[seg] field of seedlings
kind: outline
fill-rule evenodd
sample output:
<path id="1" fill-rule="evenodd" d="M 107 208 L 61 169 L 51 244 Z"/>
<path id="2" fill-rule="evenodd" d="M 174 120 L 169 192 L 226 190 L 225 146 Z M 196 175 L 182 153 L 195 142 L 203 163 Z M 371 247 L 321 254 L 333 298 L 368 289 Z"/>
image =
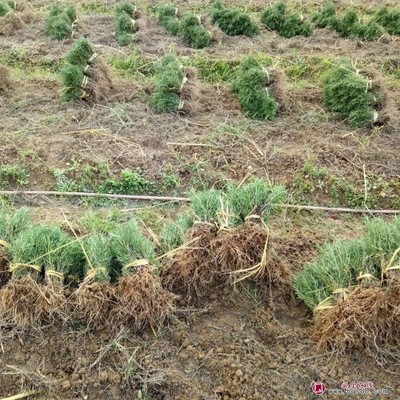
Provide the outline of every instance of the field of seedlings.
<path id="1" fill-rule="evenodd" d="M 129 400 L 243 400 L 335 398 L 400 399 L 400 6 L 397 0 L 369 1 L 364 0 L 208 1 L 99 0 L 59 1 L 0 0 L 0 400 L 24 399 L 39 400 Z"/>

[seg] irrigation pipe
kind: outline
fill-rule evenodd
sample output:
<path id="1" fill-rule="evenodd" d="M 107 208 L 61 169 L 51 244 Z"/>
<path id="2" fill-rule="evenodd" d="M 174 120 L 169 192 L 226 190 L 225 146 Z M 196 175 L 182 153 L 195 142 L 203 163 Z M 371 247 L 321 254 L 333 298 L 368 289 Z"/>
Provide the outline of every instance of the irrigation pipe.
<path id="1" fill-rule="evenodd" d="M 57 196 L 97 197 L 121 199 L 143 201 L 161 201 L 184 202 L 191 202 L 190 198 L 183 197 L 163 196 L 131 195 L 112 194 L 84 192 L 70 192 L 48 191 L 0 191 L 0 196 L 32 195 Z M 272 206 L 281 208 L 314 211 L 321 211 L 341 213 L 376 214 L 382 214 L 393 215 L 400 214 L 400 210 L 370 209 L 362 209 L 342 208 L 318 206 L 299 205 L 283 204 L 272 204 Z"/>

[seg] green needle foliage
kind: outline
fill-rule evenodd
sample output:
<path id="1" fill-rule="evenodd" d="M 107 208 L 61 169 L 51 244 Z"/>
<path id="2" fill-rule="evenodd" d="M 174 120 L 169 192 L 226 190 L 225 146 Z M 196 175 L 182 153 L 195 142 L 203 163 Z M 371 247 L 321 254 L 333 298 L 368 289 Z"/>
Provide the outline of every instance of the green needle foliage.
<path id="1" fill-rule="evenodd" d="M 247 216 L 254 215 L 262 216 L 266 222 L 274 208 L 274 204 L 280 204 L 287 196 L 286 190 L 281 186 L 272 186 L 263 180 L 258 178 L 247 184 L 240 187 L 233 185 L 229 185 L 226 195 L 229 210 L 232 215 L 232 222 L 235 226 L 244 223 Z"/>
<path id="2" fill-rule="evenodd" d="M 74 239 L 65 232 L 60 227 L 44 224 L 40 224 L 25 229 L 14 239 L 11 250 L 13 263 L 33 264 L 41 267 L 45 270 L 53 270 L 67 275 L 82 276 L 82 270 L 83 254 L 78 243 L 73 243 Z M 18 277 L 27 273 L 29 269 L 16 271 Z"/>
<path id="3" fill-rule="evenodd" d="M 0 1 L 0 17 L 4 16 L 9 13 L 9 12 L 13 10 L 11 8 L 7 2 L 2 1 L 1 3 Z"/>
<path id="4" fill-rule="evenodd" d="M 14 239 L 22 230 L 27 229 L 31 226 L 30 214 L 29 210 L 25 208 L 21 208 L 15 212 L 11 210 L 3 209 L 0 210 L 0 240 L 3 240 L 9 243 L 11 243 Z"/>
<path id="5" fill-rule="evenodd" d="M 95 270 L 94 274 L 93 279 L 98 282 L 110 282 L 110 271 L 112 263 L 113 257 L 111 249 L 111 242 L 110 237 L 100 233 L 95 233 L 87 238 L 83 244 L 88 260 L 89 258 L 90 264 L 86 259 L 85 269 L 87 273 L 92 268 Z"/>
<path id="6" fill-rule="evenodd" d="M 324 3 L 321 8 L 319 12 L 314 15 L 313 19 L 315 23 L 318 28 L 335 27 L 336 23 L 336 8 L 335 4 L 331 1 L 329 0 Z"/>
<path id="7" fill-rule="evenodd" d="M 400 35 L 400 9 L 398 8 L 389 9 L 387 6 L 384 6 L 379 9 L 375 16 L 375 20 L 384 27 L 389 34 L 394 35 Z"/>
<path id="8" fill-rule="evenodd" d="M 194 15 L 189 13 L 183 16 L 181 23 L 180 33 L 182 34 L 184 39 L 189 46 L 196 49 L 201 49 L 209 46 L 211 42 L 212 38 L 210 33 L 204 28 L 200 22 L 199 18 Z"/>
<path id="9" fill-rule="evenodd" d="M 72 65 L 79 66 L 77 67 L 85 68 L 90 58 L 94 53 L 91 45 L 88 40 L 84 38 L 80 38 L 75 44 L 68 54 L 66 58 L 66 62 Z"/>
<path id="10" fill-rule="evenodd" d="M 185 236 L 186 232 L 192 227 L 193 223 L 193 219 L 191 215 L 186 213 L 178 214 L 176 221 L 172 220 L 168 220 L 164 225 L 160 235 L 162 246 L 165 251 L 170 251 L 184 244 Z"/>
<path id="11" fill-rule="evenodd" d="M 66 57 L 66 63 L 61 70 L 61 75 L 64 87 L 62 97 L 64 101 L 69 101 L 81 98 L 84 93 L 84 89 L 82 86 L 85 75 L 84 71 L 88 63 L 90 58 L 94 53 L 92 47 L 87 39 L 81 38 L 75 44 Z"/>
<path id="12" fill-rule="evenodd" d="M 180 102 L 179 92 L 183 81 L 184 75 L 180 64 L 176 57 L 172 54 L 168 54 L 156 65 L 155 76 L 155 90 L 151 100 L 151 104 L 157 113 L 169 112 L 173 112 L 178 110 Z"/>
<path id="13" fill-rule="evenodd" d="M 287 13 L 286 3 L 281 2 L 269 7 L 262 13 L 261 20 L 266 27 L 277 32 L 282 36 L 286 38 L 290 38 L 299 35 L 305 36 L 307 37 L 311 35 L 312 31 L 311 24 L 307 21 L 298 13 Z"/>
<path id="14" fill-rule="evenodd" d="M 331 296 L 335 289 L 347 289 L 360 283 L 357 278 L 362 274 L 371 274 L 376 280 L 380 280 L 383 272 L 381 267 L 387 264 L 399 246 L 400 240 L 400 218 L 396 218 L 393 222 L 389 223 L 381 219 L 375 219 L 367 222 L 367 233 L 365 237 L 351 241 L 340 240 L 332 244 L 328 244 L 322 247 L 319 257 L 316 262 L 307 264 L 301 272 L 294 277 L 293 284 L 295 291 L 308 307 L 314 309 L 321 302 Z M 400 257 L 395 262 L 399 263 Z"/>
<path id="15" fill-rule="evenodd" d="M 116 6 L 115 12 L 116 16 L 116 37 L 117 41 L 120 46 L 125 46 L 131 43 L 133 39 L 134 34 L 136 30 L 134 23 L 133 17 L 135 12 L 135 7 L 131 3 L 122 3 Z"/>
<path id="16" fill-rule="evenodd" d="M 357 11 L 353 9 L 349 9 L 342 17 L 337 17 L 334 27 L 339 34 L 344 37 L 355 37 L 371 41 L 377 39 L 382 34 L 382 30 L 378 24 L 374 21 L 370 21 L 365 24 L 360 22 L 360 20 Z"/>
<path id="17" fill-rule="evenodd" d="M 160 6 L 157 10 L 158 20 L 161 26 L 163 26 L 170 34 L 174 35 L 178 35 L 180 32 L 180 22 L 177 17 L 177 9 L 173 4 L 164 5 Z"/>
<path id="18" fill-rule="evenodd" d="M 349 61 L 345 60 L 340 60 L 337 64 L 333 66 L 324 79 L 324 87 L 323 100 L 326 108 L 338 114 L 340 118 L 348 120 L 349 125 L 354 128 L 369 125 L 373 123 L 375 116 L 374 107 L 376 103 L 376 98 L 370 88 L 370 82 L 364 77 L 356 72 Z"/>
<path id="19" fill-rule="evenodd" d="M 218 220 L 224 203 L 223 204 L 224 199 L 223 194 L 221 191 L 214 189 L 198 192 L 192 192 L 191 196 L 191 200 L 190 207 L 193 213 L 197 219 L 203 222 L 208 222 L 214 220 L 214 221 Z"/>
<path id="20" fill-rule="evenodd" d="M 66 38 L 71 37 L 73 29 L 73 24 L 76 20 L 77 16 L 75 6 L 72 4 L 54 4 L 51 9 L 48 17 L 46 20 L 46 32 L 52 39 L 57 40 L 61 40 Z"/>
<path id="21" fill-rule="evenodd" d="M 221 1 L 218 0 L 213 6 L 212 17 L 212 22 L 218 25 L 221 30 L 225 33 L 230 36 L 243 35 L 251 37 L 258 35 L 260 31 L 259 28 L 252 20 L 248 15 L 244 13 L 239 10 L 235 9 L 224 8 Z"/>
<path id="22" fill-rule="evenodd" d="M 276 117 L 278 105 L 275 99 L 269 95 L 266 88 L 268 81 L 268 76 L 261 66 L 254 58 L 251 57 L 242 62 L 232 80 L 232 89 L 238 96 L 241 105 L 245 113 L 249 118 L 261 120 L 272 120 Z"/>
<path id="23" fill-rule="evenodd" d="M 61 70 L 61 76 L 62 74 L 64 88 L 62 97 L 64 101 L 68 101 L 75 100 L 81 98 L 85 91 L 81 88 L 84 76 L 83 72 L 81 68 L 77 66 L 69 64 L 65 64 Z"/>
<path id="24" fill-rule="evenodd" d="M 147 259 L 150 263 L 155 261 L 155 251 L 152 242 L 144 236 L 136 220 L 130 220 L 132 221 L 119 225 L 112 234 L 112 250 L 114 255 L 122 267 L 125 266 L 132 262 L 142 259 Z"/>

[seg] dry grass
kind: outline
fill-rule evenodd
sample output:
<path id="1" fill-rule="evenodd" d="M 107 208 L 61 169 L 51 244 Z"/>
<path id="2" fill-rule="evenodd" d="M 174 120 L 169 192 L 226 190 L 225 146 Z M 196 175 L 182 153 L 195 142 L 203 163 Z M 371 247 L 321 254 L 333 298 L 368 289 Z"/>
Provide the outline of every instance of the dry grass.
<path id="1" fill-rule="evenodd" d="M 11 86 L 11 78 L 10 69 L 7 67 L 3 65 L 0 65 L 0 92 L 4 91 L 5 90 Z"/>

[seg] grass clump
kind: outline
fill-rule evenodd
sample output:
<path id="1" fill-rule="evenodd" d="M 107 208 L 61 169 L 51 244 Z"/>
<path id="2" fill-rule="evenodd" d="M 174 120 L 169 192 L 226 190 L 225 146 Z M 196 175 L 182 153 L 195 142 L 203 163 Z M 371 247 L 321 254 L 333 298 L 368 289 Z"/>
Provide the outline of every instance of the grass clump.
<path id="1" fill-rule="evenodd" d="M 120 46 L 126 46 L 130 44 L 133 40 L 134 35 L 137 30 L 136 22 L 135 22 L 134 18 L 136 11 L 136 9 L 131 3 L 126 2 L 119 4 L 115 7 L 116 22 L 116 37 L 117 41 Z"/>
<path id="2" fill-rule="evenodd" d="M 230 36 L 243 35 L 251 37 L 258 35 L 260 31 L 258 27 L 247 14 L 237 9 L 232 9 L 224 7 L 221 1 L 217 1 L 213 6 L 212 17 L 212 23 L 218 25 L 221 30 L 225 33 Z"/>
<path id="3" fill-rule="evenodd" d="M 182 17 L 180 28 L 180 32 L 182 35 L 186 43 L 191 47 L 197 49 L 201 49 L 207 47 L 211 44 L 212 38 L 211 34 L 204 27 L 201 23 L 200 18 L 192 14 L 188 13 Z"/>
<path id="4" fill-rule="evenodd" d="M 178 111 L 181 101 L 179 94 L 184 80 L 184 73 L 181 65 L 175 55 L 169 54 L 162 58 L 156 67 L 155 74 L 156 83 L 155 84 L 155 90 L 151 100 L 151 104 L 157 113 L 170 112 Z"/>
<path id="5" fill-rule="evenodd" d="M 278 105 L 275 99 L 268 94 L 267 87 L 269 80 L 268 76 L 256 59 L 250 57 L 244 60 L 237 70 L 237 71 L 232 80 L 232 90 L 238 95 L 239 101 L 246 115 L 252 119 L 265 120 L 272 120 L 276 117 Z"/>
<path id="6" fill-rule="evenodd" d="M 163 26 L 170 34 L 174 35 L 178 35 L 180 32 L 180 22 L 178 18 L 178 8 L 171 4 L 166 5 L 158 6 L 157 12 L 158 20 L 161 26 Z"/>
<path id="7" fill-rule="evenodd" d="M 287 13 L 286 3 L 281 2 L 269 7 L 262 13 L 261 20 L 266 27 L 277 32 L 282 36 L 286 38 L 290 38 L 299 35 L 308 37 L 312 32 L 311 24 L 301 15 L 297 13 Z"/>
<path id="8" fill-rule="evenodd" d="M 73 27 L 77 17 L 75 6 L 72 4 L 55 4 L 51 7 L 49 15 L 46 20 L 46 32 L 52 39 L 56 40 L 60 40 L 68 38 L 72 36 L 73 32 Z"/>
<path id="9" fill-rule="evenodd" d="M 375 16 L 376 22 L 382 25 L 389 34 L 394 35 L 400 35 L 400 8 L 395 8 L 391 9 L 386 6 L 382 6 L 378 11 Z"/>
<path id="10" fill-rule="evenodd" d="M 14 240 L 17 235 L 23 230 L 27 229 L 31 225 L 30 214 L 29 210 L 25 208 L 21 208 L 15 212 L 11 210 L 3 209 L 0 212 L 0 240 L 10 243 Z"/>
<path id="11" fill-rule="evenodd" d="M 351 127 L 355 128 L 370 125 L 377 119 L 377 113 L 373 110 L 376 103 L 376 98 L 371 89 L 371 81 L 359 74 L 347 60 L 340 60 L 326 75 L 324 81 L 324 89 L 323 98 L 325 107 L 330 110 L 338 114 L 340 118 L 346 119 Z"/>

